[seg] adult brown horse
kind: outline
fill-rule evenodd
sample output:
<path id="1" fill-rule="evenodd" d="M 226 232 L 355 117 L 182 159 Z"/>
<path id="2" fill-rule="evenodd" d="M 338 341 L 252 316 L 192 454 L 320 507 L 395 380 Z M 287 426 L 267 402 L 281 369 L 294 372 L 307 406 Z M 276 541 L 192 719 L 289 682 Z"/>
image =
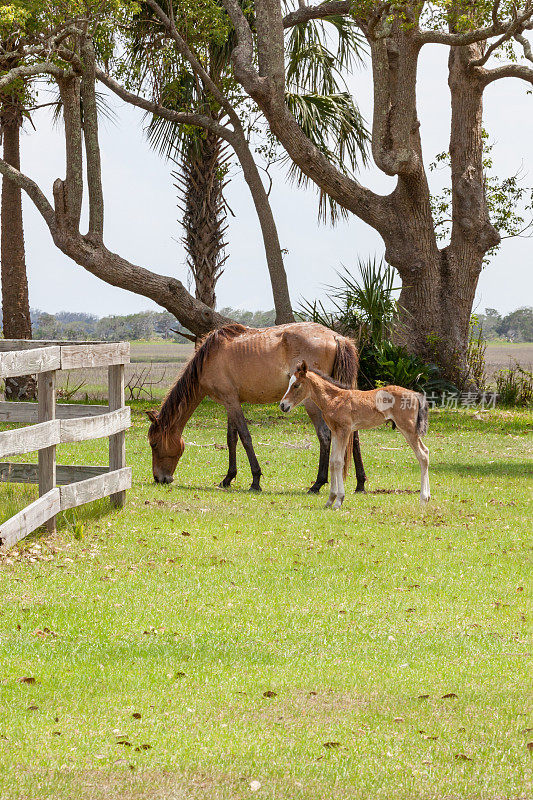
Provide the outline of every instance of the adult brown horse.
<path id="1" fill-rule="evenodd" d="M 263 404 L 278 402 L 285 393 L 288 379 L 301 360 L 349 386 L 357 385 L 358 351 L 351 340 L 315 323 L 302 322 L 261 329 L 248 328 L 238 324 L 231 324 L 209 334 L 196 351 L 162 403 L 159 413 L 147 412 L 151 421 L 148 438 L 152 451 L 153 478 L 159 483 L 170 483 L 185 446 L 182 434 L 185 425 L 203 398 L 207 396 L 225 407 L 228 421 L 227 440 L 229 455 L 229 470 L 219 486 L 228 488 L 237 473 L 236 454 L 237 440 L 239 436 L 248 456 L 253 478 L 251 490 L 260 491 L 261 469 L 255 454 L 250 433 L 240 403 Z M 316 404 L 309 400 L 304 405 L 315 427 L 320 444 L 320 455 L 317 479 L 309 491 L 318 492 L 327 481 L 331 434 Z M 366 478 L 361 458 L 357 432 L 352 447 L 357 479 L 357 491 L 363 491 Z"/>

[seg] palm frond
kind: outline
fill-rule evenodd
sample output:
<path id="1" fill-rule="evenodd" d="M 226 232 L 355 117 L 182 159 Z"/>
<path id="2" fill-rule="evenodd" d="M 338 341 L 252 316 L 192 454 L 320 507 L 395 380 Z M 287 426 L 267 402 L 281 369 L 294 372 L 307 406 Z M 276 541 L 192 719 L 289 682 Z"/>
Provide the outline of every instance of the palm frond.
<path id="1" fill-rule="evenodd" d="M 342 72 L 351 72 L 357 62 L 361 62 L 364 49 L 364 39 L 352 19 L 341 17 L 332 17 L 327 20 L 312 20 L 304 24 L 297 25 L 292 28 L 286 42 L 287 85 L 290 90 L 323 94 L 336 93 L 346 88 Z"/>
<path id="2" fill-rule="evenodd" d="M 361 164 L 365 165 L 368 161 L 368 147 L 369 133 L 363 118 L 349 93 L 344 92 L 331 95 L 311 94 L 296 94 L 287 92 L 285 96 L 288 107 L 305 134 L 330 162 L 347 174 L 355 172 Z M 327 195 L 320 190 L 319 218 L 326 220 L 329 211 L 333 223 L 341 216 L 347 216 L 347 212 Z M 288 174 L 300 185 L 307 185 L 309 178 L 292 162 Z"/>
<path id="3" fill-rule="evenodd" d="M 115 110 L 109 105 L 109 98 L 107 94 L 96 90 L 95 95 L 98 115 L 113 124 L 117 124 L 118 116 Z M 63 116 L 63 105 L 59 91 L 54 94 L 55 98 L 53 102 L 52 111 L 52 122 L 54 126 L 58 125 L 62 122 Z M 81 112 L 83 119 L 83 107 L 82 105 Z"/>

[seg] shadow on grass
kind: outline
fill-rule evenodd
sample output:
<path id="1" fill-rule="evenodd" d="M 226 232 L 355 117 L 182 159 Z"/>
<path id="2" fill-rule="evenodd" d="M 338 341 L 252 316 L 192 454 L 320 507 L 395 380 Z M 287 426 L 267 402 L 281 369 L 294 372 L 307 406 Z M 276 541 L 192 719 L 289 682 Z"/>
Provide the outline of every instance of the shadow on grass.
<path id="1" fill-rule="evenodd" d="M 458 475 L 502 476 L 515 478 L 529 476 L 533 475 L 533 469 L 532 462 L 525 461 L 496 461 L 492 463 L 487 462 L 476 464 L 460 462 L 441 462 L 430 465 L 430 473 L 435 472 L 454 473 Z"/>

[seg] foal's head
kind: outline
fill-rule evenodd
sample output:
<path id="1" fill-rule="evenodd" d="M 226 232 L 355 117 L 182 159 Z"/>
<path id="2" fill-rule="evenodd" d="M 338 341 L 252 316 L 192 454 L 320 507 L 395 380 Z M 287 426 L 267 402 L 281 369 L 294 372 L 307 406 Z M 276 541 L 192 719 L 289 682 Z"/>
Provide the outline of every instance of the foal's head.
<path id="1" fill-rule="evenodd" d="M 307 363 L 303 361 L 297 365 L 294 373 L 290 378 L 288 389 L 280 403 L 281 411 L 288 412 L 294 407 L 301 403 L 308 395 L 309 388 L 307 384 Z"/>
<path id="2" fill-rule="evenodd" d="M 152 450 L 152 467 L 154 479 L 156 483 L 172 483 L 174 471 L 185 447 L 184 440 L 176 427 L 164 430 L 161 425 L 156 414 L 152 411 L 148 411 L 147 414 L 151 422 L 148 434 L 148 440 Z"/>

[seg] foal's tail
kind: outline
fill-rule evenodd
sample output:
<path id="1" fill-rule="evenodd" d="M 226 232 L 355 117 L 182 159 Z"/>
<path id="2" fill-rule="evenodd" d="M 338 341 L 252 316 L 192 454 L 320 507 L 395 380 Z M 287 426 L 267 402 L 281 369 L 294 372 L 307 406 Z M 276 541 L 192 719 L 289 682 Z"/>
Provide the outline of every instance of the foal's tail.
<path id="1" fill-rule="evenodd" d="M 357 382 L 359 363 L 359 355 L 358 350 L 353 341 L 346 337 L 337 336 L 336 339 L 336 352 L 332 372 L 332 377 L 336 380 L 348 387 L 352 388 L 357 386 Z M 343 477 L 346 479 L 352 458 L 353 448 L 353 434 L 351 434 L 348 441 L 344 458 Z"/>
<path id="2" fill-rule="evenodd" d="M 418 394 L 418 408 L 416 426 L 417 432 L 420 437 L 425 436 L 427 433 L 429 425 L 428 410 L 428 406 L 426 398 L 424 394 Z"/>

